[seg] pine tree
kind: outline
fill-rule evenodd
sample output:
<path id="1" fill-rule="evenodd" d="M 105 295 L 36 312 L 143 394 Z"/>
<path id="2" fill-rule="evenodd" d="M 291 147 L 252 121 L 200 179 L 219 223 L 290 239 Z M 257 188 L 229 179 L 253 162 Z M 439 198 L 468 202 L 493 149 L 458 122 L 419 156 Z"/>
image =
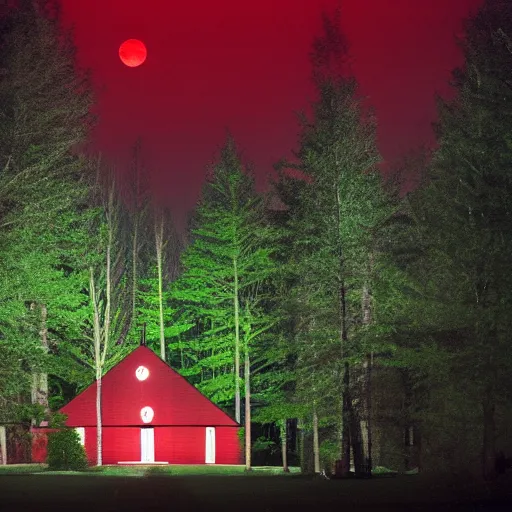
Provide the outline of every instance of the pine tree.
<path id="1" fill-rule="evenodd" d="M 241 389 L 242 363 L 245 401 L 246 466 L 250 470 L 250 435 L 251 391 L 250 386 L 252 371 L 251 357 L 256 354 L 258 341 L 277 321 L 274 314 L 270 314 L 265 303 L 271 300 L 264 292 L 264 284 L 275 270 L 271 259 L 272 249 L 271 235 L 262 221 L 263 216 L 262 201 L 254 192 L 252 178 L 244 171 L 233 140 L 229 138 L 221 153 L 220 159 L 214 166 L 212 175 L 205 187 L 202 199 L 197 210 L 191 243 L 185 252 L 182 261 L 184 273 L 173 287 L 173 297 L 182 303 L 189 313 L 190 318 L 195 319 L 200 328 L 200 334 L 190 345 L 191 356 L 197 363 L 186 372 L 200 377 L 199 388 L 215 402 L 225 405 L 234 399 L 236 421 L 241 421 Z"/>
<path id="2" fill-rule="evenodd" d="M 32 394 L 34 402 L 48 410 L 47 354 L 50 345 L 49 332 L 53 338 L 63 335 L 64 324 L 71 324 L 81 305 L 81 288 L 76 285 L 71 253 L 77 250 L 82 237 L 78 224 L 87 186 L 81 182 L 85 166 L 84 160 L 76 156 L 76 147 L 85 141 L 91 119 L 89 113 L 91 97 L 86 78 L 75 70 L 74 51 L 69 34 L 62 32 L 58 12 L 52 2 L 23 1 L 3 19 L 3 50 L 1 59 L 0 106 L 2 121 L 0 132 L 0 156 L 2 171 L 0 182 L 0 240 L 3 259 L 5 263 L 2 284 L 1 329 L 3 337 L 24 342 L 32 373 Z M 39 346 L 32 344 L 37 337 Z"/>
<path id="3" fill-rule="evenodd" d="M 308 405 L 315 431 L 323 419 L 320 414 L 333 419 L 339 408 L 336 437 L 342 440 L 342 458 L 347 473 L 351 449 L 357 474 L 366 472 L 371 464 L 371 442 L 368 380 L 370 355 L 382 345 L 377 337 L 389 328 L 378 322 L 379 305 L 373 292 L 379 285 L 379 269 L 383 261 L 378 242 L 381 228 L 393 213 L 393 206 L 385 190 L 376 166 L 379 157 L 375 142 L 375 121 L 357 96 L 357 85 L 354 79 L 346 76 L 342 66 L 345 47 L 339 28 L 339 17 L 324 19 L 324 36 L 315 41 L 313 54 L 314 74 L 319 98 L 313 106 L 313 120 L 303 116 L 298 163 L 281 163 L 282 167 L 296 168 L 299 172 L 303 185 L 291 185 L 299 194 L 292 204 L 294 211 L 289 221 L 293 241 L 294 253 L 290 262 L 296 276 L 290 295 L 295 302 L 297 371 L 296 394 Z M 315 453 L 315 470 L 319 471 L 318 453 Z M 315 432 L 315 452 L 319 452 L 318 438 Z"/>
<path id="4" fill-rule="evenodd" d="M 510 329 L 511 281 L 510 255 L 512 247 L 511 201 L 512 183 L 510 175 L 512 119 L 511 101 L 512 35 L 512 10 L 508 1 L 488 0 L 467 26 L 467 38 L 463 45 L 466 60 L 464 67 L 453 74 L 457 97 L 449 101 L 439 101 L 440 117 L 438 128 L 439 149 L 435 152 L 429 171 L 427 184 L 410 202 L 417 222 L 419 243 L 424 249 L 424 257 L 411 270 L 422 287 L 421 321 L 416 322 L 431 333 L 419 349 L 422 356 L 413 358 L 414 368 L 426 377 L 429 391 L 425 396 L 424 429 L 433 428 L 438 417 L 445 437 L 451 434 L 464 449 L 452 454 L 452 459 L 469 467 L 475 463 L 475 448 L 480 437 L 482 472 L 488 478 L 494 471 L 497 408 L 504 410 L 511 405 L 506 390 L 512 363 L 507 340 Z M 449 399 L 450 410 L 440 410 L 436 405 Z M 440 434 L 436 440 L 439 452 L 444 450 Z"/>

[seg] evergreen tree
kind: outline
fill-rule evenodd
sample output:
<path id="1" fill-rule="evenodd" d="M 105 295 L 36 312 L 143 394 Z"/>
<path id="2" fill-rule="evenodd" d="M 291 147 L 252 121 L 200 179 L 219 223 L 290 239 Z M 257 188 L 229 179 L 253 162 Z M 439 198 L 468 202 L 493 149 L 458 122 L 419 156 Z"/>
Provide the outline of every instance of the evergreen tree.
<path id="1" fill-rule="evenodd" d="M 190 343 L 190 358 L 197 363 L 186 371 L 188 375 L 197 375 L 200 379 L 199 388 L 216 403 L 226 405 L 234 399 L 236 420 L 241 421 L 241 367 L 243 362 L 245 405 L 246 465 L 250 469 L 250 398 L 251 394 L 250 383 L 252 371 L 251 357 L 258 353 L 257 345 L 262 336 L 278 321 L 267 306 L 272 300 L 265 292 L 264 285 L 275 270 L 271 259 L 272 249 L 271 234 L 263 222 L 263 203 L 254 191 L 252 178 L 245 172 L 232 139 L 228 139 L 204 189 L 202 199 L 197 210 L 191 243 L 185 252 L 182 261 L 184 272 L 173 287 L 173 297 L 181 302 L 199 326 L 199 336 Z"/>
<path id="2" fill-rule="evenodd" d="M 380 322 L 378 316 L 380 306 L 375 293 L 382 284 L 379 270 L 385 259 L 378 244 L 381 228 L 393 213 L 393 206 L 385 190 L 376 165 L 379 159 L 375 141 L 375 119 L 362 106 L 354 79 L 346 76 L 339 64 L 343 59 L 345 49 L 337 17 L 330 19 L 326 17 L 324 21 L 324 36 L 315 41 L 313 54 L 314 74 L 319 98 L 313 106 L 313 120 L 302 117 L 302 131 L 297 156 L 299 164 L 283 162 L 282 166 L 298 169 L 303 185 L 291 185 L 299 194 L 292 204 L 294 211 L 289 220 L 294 249 L 290 264 L 296 276 L 290 293 L 295 303 L 295 331 L 297 376 L 296 393 L 308 405 L 313 424 L 315 448 L 315 471 L 319 471 L 317 426 L 330 417 L 331 421 L 337 416 L 335 437 L 342 440 L 342 457 L 347 473 L 351 449 L 357 473 L 366 472 L 371 464 L 371 441 L 368 380 L 371 353 L 382 349 L 382 342 L 378 337 L 388 331 L 388 326 Z"/>
<path id="3" fill-rule="evenodd" d="M 23 1 L 3 18 L 2 76 L 0 80 L 0 110 L 3 118 L 0 133 L 0 157 L 2 169 L 0 180 L 0 249 L 4 263 L 2 277 L 2 304 L 0 308 L 1 335 L 6 343 L 16 342 L 23 346 L 27 365 L 31 368 L 33 401 L 48 410 L 48 360 L 46 356 L 52 341 L 56 341 L 76 319 L 83 297 L 76 281 L 73 258 L 78 254 L 83 232 L 80 228 L 80 214 L 88 188 L 82 181 L 86 162 L 75 154 L 76 147 L 85 141 L 91 119 L 89 112 L 91 101 L 87 80 L 75 70 L 74 49 L 69 35 L 61 30 L 59 14 L 52 2 Z"/>
<path id="4" fill-rule="evenodd" d="M 411 199 L 412 211 L 418 224 L 418 242 L 424 249 L 424 257 L 411 270 L 422 287 L 423 299 L 417 315 L 421 315 L 420 325 L 431 333 L 417 350 L 411 354 L 411 364 L 424 379 L 423 416 L 424 437 L 437 436 L 432 443 L 440 451 L 452 450 L 451 459 L 461 465 L 474 466 L 479 454 L 484 476 L 491 476 L 494 469 L 497 411 L 501 414 L 511 406 L 508 382 L 512 364 L 508 342 L 510 329 L 511 283 L 510 255 L 512 247 L 511 201 L 512 185 L 510 170 L 512 151 L 511 68 L 512 9 L 508 1 L 488 0 L 467 26 L 467 39 L 463 44 L 466 59 L 464 67 L 454 73 L 457 96 L 452 100 L 439 102 L 438 148 L 430 166 L 427 185 Z M 452 407 L 443 411 L 439 404 L 448 400 Z M 455 451 L 454 439 L 464 449 Z M 474 446 L 481 446 L 481 454 L 475 453 Z M 447 445 L 441 444 L 450 435 Z"/>

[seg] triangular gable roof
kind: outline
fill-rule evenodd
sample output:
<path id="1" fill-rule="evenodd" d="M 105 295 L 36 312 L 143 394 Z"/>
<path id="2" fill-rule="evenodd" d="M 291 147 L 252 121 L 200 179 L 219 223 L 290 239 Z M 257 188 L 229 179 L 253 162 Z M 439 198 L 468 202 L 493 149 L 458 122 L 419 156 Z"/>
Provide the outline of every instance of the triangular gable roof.
<path id="1" fill-rule="evenodd" d="M 141 345 L 104 375 L 102 382 L 102 425 L 107 426 L 186 426 L 240 426 L 232 418 L 202 394 L 192 385 L 163 361 L 152 350 Z M 62 408 L 60 412 L 67 414 L 68 418 L 66 424 L 71 427 L 96 426 L 96 381 Z M 150 406 L 154 412 L 154 417 L 150 424 L 143 423 L 140 415 L 142 407 Z M 148 379 L 141 381 L 137 379 L 135 373 L 138 366 L 145 366 L 149 371 Z"/>

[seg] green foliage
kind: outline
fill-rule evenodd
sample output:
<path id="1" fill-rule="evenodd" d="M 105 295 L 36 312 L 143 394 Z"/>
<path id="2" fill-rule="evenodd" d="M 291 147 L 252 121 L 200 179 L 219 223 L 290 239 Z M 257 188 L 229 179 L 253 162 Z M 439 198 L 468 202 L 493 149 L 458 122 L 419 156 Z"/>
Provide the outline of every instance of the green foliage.
<path id="1" fill-rule="evenodd" d="M 271 257 L 274 249 L 273 233 L 264 222 L 262 199 L 255 194 L 252 177 L 245 171 L 233 141 L 229 139 L 221 152 L 219 160 L 214 166 L 212 175 L 206 185 L 194 219 L 191 243 L 182 256 L 183 275 L 172 285 L 172 298 L 188 320 L 197 326 L 190 334 L 192 338 L 184 350 L 186 362 L 184 372 L 188 376 L 193 376 L 200 390 L 217 403 L 230 406 L 236 394 L 236 381 L 241 377 L 235 375 L 235 368 L 244 350 L 248 350 L 254 360 L 262 357 L 257 347 L 267 332 L 278 320 L 269 306 L 272 302 L 265 285 L 276 270 Z"/>
<path id="2" fill-rule="evenodd" d="M 335 467 L 335 463 L 340 457 L 340 450 L 339 443 L 331 439 L 327 439 L 320 443 L 320 449 L 319 447 L 320 455 L 321 465 L 325 468 L 330 471 Z"/>
<path id="3" fill-rule="evenodd" d="M 354 384 L 350 390 L 342 388 L 346 362 L 355 381 L 368 354 L 389 352 L 392 346 L 393 322 L 403 294 L 401 283 L 395 282 L 400 272 L 395 266 L 384 241 L 389 237 L 391 220 L 397 208 L 393 194 L 387 191 L 376 166 L 379 160 L 375 137 L 376 125 L 372 113 L 364 109 L 357 95 L 357 85 L 353 79 L 329 73 L 317 75 L 318 98 L 313 107 L 312 119 L 303 117 L 297 163 L 282 163 L 281 168 L 296 169 L 300 174 L 295 176 L 283 170 L 276 191 L 289 210 L 284 214 L 286 247 L 283 254 L 288 272 L 285 278 L 283 302 L 290 320 L 285 335 L 290 343 L 294 371 L 293 402 L 303 405 L 303 420 L 307 422 L 315 406 L 322 425 L 332 426 L 333 438 L 338 444 L 338 459 L 340 452 L 339 442 L 342 425 L 342 397 L 350 391 L 356 396 L 360 415 L 365 416 L 365 398 L 359 395 L 363 392 Z"/>
<path id="4" fill-rule="evenodd" d="M 512 274 L 510 255 L 512 250 L 512 181 L 510 170 L 512 155 L 508 142 L 512 130 L 511 113 L 512 92 L 509 83 L 512 58 L 510 39 L 512 32 L 512 11 L 509 3 L 498 0 L 488 0 L 467 26 L 467 39 L 463 44 L 466 60 L 464 67 L 454 73 L 457 96 L 449 101 L 439 100 L 440 121 L 437 128 L 439 145 L 433 156 L 424 186 L 409 198 L 410 211 L 416 227 L 415 240 L 422 253 L 408 265 L 409 274 L 415 283 L 416 298 L 414 311 L 408 311 L 415 334 L 402 338 L 405 345 L 401 352 L 415 379 L 416 413 L 425 435 L 425 464 L 437 465 L 436 458 L 449 468 L 451 461 L 468 467 L 484 460 L 484 470 L 488 475 L 494 456 L 495 423 L 494 410 L 497 404 L 510 403 L 508 392 L 512 360 L 509 345 Z"/>
<path id="5" fill-rule="evenodd" d="M 270 450 L 271 454 L 272 453 L 277 449 L 276 443 L 270 439 L 269 439 L 264 436 L 261 436 L 254 440 L 252 447 L 253 452 L 265 451 Z"/>
<path id="6" fill-rule="evenodd" d="M 58 414 L 54 415 L 50 424 L 53 428 L 58 430 L 48 433 L 47 459 L 48 469 L 58 471 L 82 471 L 86 469 L 88 465 L 84 447 L 80 444 L 80 440 L 77 432 L 73 429 L 65 427 L 65 415 Z"/>
<path id="7" fill-rule="evenodd" d="M 1 382 L 0 415 L 6 414 L 11 421 L 17 419 L 16 404 L 24 409 L 25 397 L 34 391 L 31 380 L 34 375 L 43 375 L 50 371 L 59 372 L 59 368 L 49 356 L 63 339 L 80 338 L 79 326 L 84 314 L 83 278 L 80 265 L 87 252 L 86 235 L 89 211 L 86 207 L 88 188 L 85 178 L 87 165 L 85 160 L 76 155 L 76 147 L 85 141 L 91 122 L 89 112 L 91 97 L 86 77 L 77 72 L 74 61 L 74 48 L 55 11 L 51 13 L 36 2 L 21 2 L 19 8 L 10 10 L 3 20 L 1 67 L 5 70 L 0 81 L 0 112 L 2 119 L 0 134 L 0 256 L 2 263 L 0 274 L 0 360 L 5 361 L 13 371 L 2 372 L 0 380 L 6 377 L 5 387 Z"/>
<path id="8" fill-rule="evenodd" d="M 237 434 L 240 446 L 242 451 L 245 445 L 245 429 L 246 428 L 242 427 L 237 430 Z"/>
<path id="9" fill-rule="evenodd" d="M 64 428 L 56 432 L 52 432 L 48 434 L 48 451 L 47 462 L 49 470 L 66 471 L 81 471 L 86 469 L 88 465 L 86 455 L 83 447 L 80 443 L 79 436 L 73 429 Z"/>

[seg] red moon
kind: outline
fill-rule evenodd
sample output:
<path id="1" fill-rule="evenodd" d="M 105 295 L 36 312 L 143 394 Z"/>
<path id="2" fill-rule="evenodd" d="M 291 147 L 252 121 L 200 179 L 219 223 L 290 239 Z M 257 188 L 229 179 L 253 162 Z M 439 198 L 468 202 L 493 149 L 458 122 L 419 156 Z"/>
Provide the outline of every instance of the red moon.
<path id="1" fill-rule="evenodd" d="M 122 43 L 119 49 L 119 56 L 121 60 L 126 66 L 131 67 L 137 67 L 143 64 L 146 59 L 147 55 L 147 51 L 146 47 L 142 41 L 135 39 L 129 39 Z"/>

